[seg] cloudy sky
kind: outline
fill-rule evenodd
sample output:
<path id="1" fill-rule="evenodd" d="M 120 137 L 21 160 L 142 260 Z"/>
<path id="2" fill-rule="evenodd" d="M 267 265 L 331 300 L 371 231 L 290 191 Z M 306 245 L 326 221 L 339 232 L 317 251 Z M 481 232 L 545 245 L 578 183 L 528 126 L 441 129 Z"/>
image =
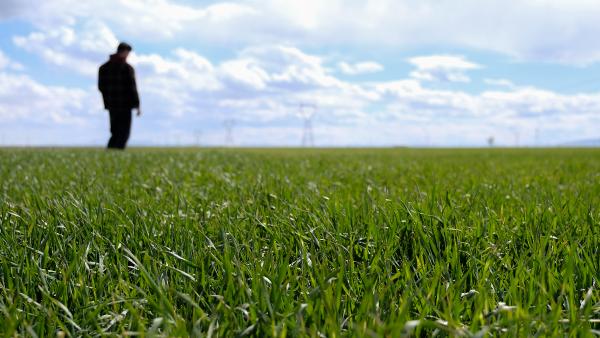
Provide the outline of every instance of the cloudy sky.
<path id="1" fill-rule="evenodd" d="M 318 146 L 483 146 L 490 136 L 500 145 L 553 145 L 600 137 L 600 6 L 596 0 L 416 0 L 244 0 L 234 1 L 150 0 L 0 0 L 0 144 L 41 145 L 104 145 L 108 137 L 108 120 L 96 87 L 97 68 L 123 39 L 135 47 L 130 61 L 136 69 L 144 116 L 134 120 L 132 145 L 222 145 L 226 140 L 225 121 L 233 121 L 233 144 L 247 146 L 301 145 L 305 115 L 311 115 L 315 141 Z"/>

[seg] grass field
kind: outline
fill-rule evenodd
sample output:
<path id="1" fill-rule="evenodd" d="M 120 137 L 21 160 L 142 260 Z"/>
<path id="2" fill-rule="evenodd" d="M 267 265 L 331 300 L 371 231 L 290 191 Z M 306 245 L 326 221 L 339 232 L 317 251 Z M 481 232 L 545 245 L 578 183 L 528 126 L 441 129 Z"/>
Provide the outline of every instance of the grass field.
<path id="1" fill-rule="evenodd" d="M 88 149 L 0 149 L 0 333 L 4 336 L 89 336 L 114 335 L 215 336 L 309 336 L 313 337 L 430 335 L 587 336 L 600 335 L 600 190 L 600 150 L 467 150 L 367 149 L 339 150 L 133 149 L 122 153 Z"/>

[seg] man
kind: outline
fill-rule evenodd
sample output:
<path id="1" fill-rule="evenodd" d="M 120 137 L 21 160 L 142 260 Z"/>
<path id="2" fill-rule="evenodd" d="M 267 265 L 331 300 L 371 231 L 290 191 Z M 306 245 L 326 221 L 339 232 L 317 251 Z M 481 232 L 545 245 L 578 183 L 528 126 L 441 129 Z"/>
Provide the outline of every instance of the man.
<path id="1" fill-rule="evenodd" d="M 111 135 L 108 145 L 108 149 L 125 149 L 130 133 L 132 114 L 132 109 L 137 109 L 137 116 L 141 116 L 140 104 L 133 67 L 126 62 L 127 57 L 133 48 L 128 44 L 123 42 L 118 45 L 117 52 L 111 55 L 109 60 L 99 68 L 98 87 L 103 96 L 104 106 L 109 112 L 110 118 L 110 127 Z"/>

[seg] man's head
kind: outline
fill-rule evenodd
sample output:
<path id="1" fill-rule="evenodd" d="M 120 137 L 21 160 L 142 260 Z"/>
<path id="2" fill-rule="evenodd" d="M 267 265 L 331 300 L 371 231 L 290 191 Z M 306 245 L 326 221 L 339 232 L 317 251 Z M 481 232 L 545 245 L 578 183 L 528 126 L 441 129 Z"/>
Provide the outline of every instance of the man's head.
<path id="1" fill-rule="evenodd" d="M 118 45 L 117 49 L 117 53 L 121 58 L 126 59 L 131 51 L 132 51 L 132 46 L 124 42 L 122 42 Z"/>

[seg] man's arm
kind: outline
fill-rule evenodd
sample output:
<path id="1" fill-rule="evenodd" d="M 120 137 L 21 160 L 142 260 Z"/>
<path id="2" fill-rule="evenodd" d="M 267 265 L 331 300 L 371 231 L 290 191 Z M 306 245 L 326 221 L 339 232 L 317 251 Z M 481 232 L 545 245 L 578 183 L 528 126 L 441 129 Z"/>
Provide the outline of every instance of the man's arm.
<path id="1" fill-rule="evenodd" d="M 105 108 L 107 108 L 106 95 L 105 97 L 106 89 L 106 82 L 105 73 L 103 67 L 99 67 L 98 78 L 98 88 L 102 95 Z"/>
<path id="2" fill-rule="evenodd" d="M 105 81 L 103 75 L 103 71 L 102 67 L 100 67 L 98 73 L 98 88 L 100 92 L 102 92 L 104 91 Z"/>
<path id="3" fill-rule="evenodd" d="M 130 71 L 130 90 L 132 97 L 133 108 L 137 108 L 138 110 L 138 115 L 140 115 L 141 114 L 140 109 L 140 102 L 135 76 L 135 72 L 132 66 L 129 67 Z"/>

